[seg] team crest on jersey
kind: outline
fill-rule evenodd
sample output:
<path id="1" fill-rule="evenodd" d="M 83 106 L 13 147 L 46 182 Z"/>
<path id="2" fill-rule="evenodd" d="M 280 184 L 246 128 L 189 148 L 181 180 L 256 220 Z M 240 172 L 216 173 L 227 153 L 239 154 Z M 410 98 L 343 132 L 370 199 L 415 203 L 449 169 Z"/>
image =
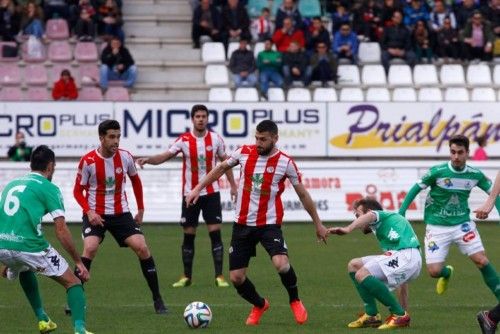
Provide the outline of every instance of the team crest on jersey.
<path id="1" fill-rule="evenodd" d="M 269 173 L 273 173 L 275 169 L 273 168 L 275 167 L 267 167 L 266 171 Z"/>
<path id="2" fill-rule="evenodd" d="M 123 171 L 124 170 L 120 167 L 118 167 L 115 169 L 115 173 L 117 174 L 121 174 Z"/>
<path id="3" fill-rule="evenodd" d="M 206 150 L 210 152 L 211 150 L 212 152 L 213 148 L 211 145 L 207 145 L 209 146 L 206 146 Z"/>

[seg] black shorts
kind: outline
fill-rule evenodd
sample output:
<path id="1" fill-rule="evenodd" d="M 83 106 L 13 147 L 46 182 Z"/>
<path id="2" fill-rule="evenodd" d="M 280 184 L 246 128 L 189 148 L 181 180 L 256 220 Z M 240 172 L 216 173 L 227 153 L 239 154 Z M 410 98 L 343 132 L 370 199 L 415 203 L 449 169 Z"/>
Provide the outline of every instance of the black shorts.
<path id="1" fill-rule="evenodd" d="M 197 227 L 199 223 L 199 216 L 201 211 L 204 220 L 206 224 L 218 224 L 222 223 L 222 214 L 220 194 L 219 191 L 211 194 L 200 196 L 196 204 L 186 207 L 185 197 L 183 197 L 182 203 L 181 220 L 180 224 L 184 227 Z"/>
<path id="2" fill-rule="evenodd" d="M 130 212 L 129 212 L 117 215 L 100 215 L 104 220 L 104 226 L 99 225 L 95 226 L 89 223 L 87 215 L 83 215 L 83 221 L 82 232 L 83 238 L 90 236 L 96 236 L 101 238 L 101 243 L 104 239 L 106 230 L 110 232 L 120 247 L 127 247 L 125 240 L 129 237 L 136 234 L 143 234 L 139 226 L 135 222 Z"/>
<path id="3" fill-rule="evenodd" d="M 229 251 L 229 269 L 234 270 L 248 267 L 250 258 L 256 256 L 256 245 L 260 242 L 271 258 L 276 255 L 288 255 L 287 246 L 282 233 L 281 227 L 277 225 L 272 225 L 261 227 L 246 226 L 238 224 L 234 224 L 233 227 L 231 243 Z"/>

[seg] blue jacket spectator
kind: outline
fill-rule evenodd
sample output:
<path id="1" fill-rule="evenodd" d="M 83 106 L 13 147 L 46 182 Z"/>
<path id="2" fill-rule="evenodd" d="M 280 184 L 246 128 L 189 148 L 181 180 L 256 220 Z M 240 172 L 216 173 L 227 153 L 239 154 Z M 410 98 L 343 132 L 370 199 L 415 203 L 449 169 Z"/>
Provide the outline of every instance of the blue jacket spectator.
<path id="1" fill-rule="evenodd" d="M 293 22 L 294 27 L 297 29 L 303 29 L 303 24 L 302 17 L 294 1 L 295 0 L 284 0 L 282 5 L 279 8 L 276 14 L 275 25 L 277 30 L 283 28 L 283 20 L 287 17 L 291 17 Z"/>
<path id="2" fill-rule="evenodd" d="M 40 39 L 44 36 L 44 30 L 42 21 L 40 19 L 40 8 L 33 2 L 29 2 L 27 5 L 21 21 L 21 30 L 23 35 L 32 35 Z"/>
<path id="3" fill-rule="evenodd" d="M 451 26 L 454 30 L 457 26 L 456 19 L 454 13 L 448 9 L 442 0 L 436 0 L 434 5 L 434 9 L 430 16 L 430 20 L 429 24 L 433 32 L 437 32 L 443 28 L 445 17 L 450 19 Z"/>
<path id="4" fill-rule="evenodd" d="M 350 23 L 351 19 L 351 14 L 345 9 L 347 8 L 342 5 L 338 5 L 336 11 L 332 13 L 331 17 L 332 25 L 332 34 L 336 33 L 340 28 L 341 25 L 345 23 Z"/>
<path id="5" fill-rule="evenodd" d="M 347 22 L 341 26 L 340 30 L 335 33 L 333 40 L 333 51 L 337 58 L 346 58 L 350 59 L 353 64 L 357 64 L 358 58 L 358 50 L 359 44 L 357 35 L 352 31 L 350 26 Z"/>
<path id="6" fill-rule="evenodd" d="M 426 22 L 429 20 L 429 13 L 426 7 L 422 4 L 421 0 L 412 0 L 410 4 L 405 7 L 404 12 L 404 25 L 408 27 L 413 27 L 417 22 L 422 20 Z"/>

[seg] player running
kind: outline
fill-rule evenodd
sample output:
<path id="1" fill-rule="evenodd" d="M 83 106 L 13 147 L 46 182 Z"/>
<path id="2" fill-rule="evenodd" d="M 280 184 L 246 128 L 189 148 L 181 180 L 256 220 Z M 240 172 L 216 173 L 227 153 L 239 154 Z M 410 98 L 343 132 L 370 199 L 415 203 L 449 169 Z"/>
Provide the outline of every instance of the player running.
<path id="1" fill-rule="evenodd" d="M 410 316 L 390 291 L 403 285 L 419 276 L 422 264 L 419 241 L 409 222 L 398 213 L 384 212 L 379 202 L 369 197 L 355 202 L 353 206 L 356 218 L 350 225 L 343 227 L 334 227 L 327 229 L 330 234 L 346 235 L 356 229 L 362 230 L 365 234 L 373 232 L 378 240 L 384 254 L 352 259 L 348 265 L 348 272 L 357 291 L 364 303 L 365 313 L 356 320 L 348 324 L 349 328 L 377 327 L 381 329 L 389 329 L 410 326 Z M 377 309 L 376 299 L 389 308 L 391 314 L 383 324 Z"/>
<path id="2" fill-rule="evenodd" d="M 404 216 L 409 205 L 421 190 L 431 187 L 426 199 L 424 214 L 424 222 L 426 223 L 425 254 L 427 269 L 431 277 L 439 278 L 436 287 L 437 294 L 443 294 L 446 290 L 454 269 L 451 265 L 444 265 L 451 243 L 457 244 L 461 252 L 469 257 L 479 269 L 486 284 L 500 302 L 500 281 L 495 269 L 487 257 L 476 225 L 470 218 L 470 210 L 468 204 L 468 200 L 471 190 L 476 186 L 486 192 L 491 190 L 491 182 L 481 171 L 466 164 L 469 153 L 469 139 L 462 135 L 455 135 L 449 141 L 450 157 L 451 161 L 432 167 L 423 177 L 420 181 L 411 188 L 398 212 Z M 497 197 L 496 208 L 500 210 L 500 201 Z"/>
<path id="3" fill-rule="evenodd" d="M 241 168 L 236 207 L 236 213 L 233 227 L 231 245 L 229 251 L 230 279 L 240 296 L 254 305 L 246 321 L 246 325 L 258 325 L 262 315 L 269 307 L 269 302 L 258 294 L 255 287 L 246 274 L 250 259 L 256 255 L 256 245 L 260 242 L 270 256 L 273 264 L 280 276 L 282 284 L 287 289 L 291 309 L 298 324 L 304 324 L 307 320 L 307 311 L 298 295 L 297 277 L 289 261 L 287 247 L 281 229 L 283 214 L 283 206 L 281 200 L 281 195 L 285 188 L 285 180 L 288 179 L 294 188 L 302 204 L 313 220 L 319 240 L 326 241 L 328 234 L 317 213 L 315 205 L 306 189 L 301 182 L 301 177 L 293 159 L 280 150 L 276 146 L 278 139 L 278 127 L 272 120 L 264 120 L 257 125 L 255 135 L 256 145 L 245 145 L 232 153 L 230 157 L 215 168 L 187 195 L 185 200 L 187 205 L 196 204 L 203 189 L 217 180 L 227 171 L 239 164 Z"/>
<path id="4" fill-rule="evenodd" d="M 167 151 L 157 155 L 146 158 L 140 158 L 135 161 L 141 168 L 146 164 L 158 165 L 171 159 L 181 152 L 183 157 L 182 188 L 183 198 L 181 212 L 181 224 L 184 235 L 181 249 L 184 274 L 177 282 L 173 283 L 173 287 L 177 288 L 190 286 L 192 282 L 192 270 L 195 251 L 195 240 L 199 217 L 201 211 L 209 233 L 215 272 L 215 285 L 219 287 L 228 287 L 229 285 L 223 277 L 223 244 L 221 236 L 222 212 L 218 181 L 209 184 L 201 190 L 199 201 L 195 205 L 187 207 L 185 203 L 185 197 L 198 183 L 202 178 L 216 166 L 217 160 L 224 161 L 227 157 L 223 140 L 218 134 L 207 129 L 209 112 L 205 105 L 193 105 L 191 112 L 192 129 L 178 137 Z M 231 197 L 234 202 L 236 195 L 236 186 L 232 171 L 228 169 L 226 176 L 231 186 Z"/>
<path id="5" fill-rule="evenodd" d="M 48 316 L 44 309 L 35 272 L 53 279 L 64 287 L 67 292 L 67 302 L 71 310 L 74 329 L 75 334 L 92 334 L 85 329 L 85 297 L 81 282 L 88 280 L 89 274 L 76 250 L 71 234 L 65 223 L 63 198 L 59 188 L 51 182 L 55 169 L 55 156 L 53 151 L 43 144 L 36 148 L 32 153 L 30 162 L 31 172 L 24 176 L 13 180 L 7 184 L 0 196 L 0 262 L 8 267 L 4 273 L 7 278 L 12 279 L 19 277 L 21 286 L 38 320 L 38 328 L 41 333 L 48 333 L 56 330 L 57 326 Z M 65 259 L 51 246 L 45 238 L 42 229 L 42 217 L 49 213 L 54 221 L 56 237 L 73 260 L 80 273 L 80 279 L 74 275 Z"/>

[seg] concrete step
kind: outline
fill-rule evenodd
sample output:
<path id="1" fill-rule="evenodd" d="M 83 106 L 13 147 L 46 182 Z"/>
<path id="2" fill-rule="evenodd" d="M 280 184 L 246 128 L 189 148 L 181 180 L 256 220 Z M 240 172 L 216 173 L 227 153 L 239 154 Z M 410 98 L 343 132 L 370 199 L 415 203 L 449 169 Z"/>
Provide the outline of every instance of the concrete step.
<path id="1" fill-rule="evenodd" d="M 154 23 L 134 22 L 124 24 L 124 28 L 127 38 L 130 36 L 143 37 L 151 37 L 174 38 L 189 38 L 191 35 L 191 22 L 171 22 L 167 24 L 163 25 L 158 25 Z"/>
<path id="2" fill-rule="evenodd" d="M 163 24 L 167 24 L 170 22 L 191 22 L 193 17 L 186 15 L 165 15 L 159 14 L 157 15 L 127 15 L 123 17 L 124 21 L 128 23 L 148 23 Z"/>
<path id="3" fill-rule="evenodd" d="M 132 94 L 132 101 L 143 101 L 152 102 L 157 101 L 161 102 L 168 101 L 189 101 L 193 102 L 198 101 L 202 102 L 207 101 L 208 97 L 208 90 L 178 90 L 158 91 L 154 91 L 142 90 Z"/>
<path id="4" fill-rule="evenodd" d="M 185 46 L 179 47 L 177 45 L 173 45 L 143 44 L 139 45 L 135 44 L 128 44 L 129 50 L 135 59 L 142 60 L 157 60 L 180 61 L 197 61 L 201 60 L 201 51 L 198 49 L 194 49 Z"/>
<path id="5" fill-rule="evenodd" d="M 194 67 L 152 67 L 148 68 L 140 67 L 137 80 L 138 83 L 157 83 L 169 85 L 186 86 L 197 86 L 204 85 L 204 71 L 202 68 Z"/>
<path id="6" fill-rule="evenodd" d="M 124 15 L 151 15 L 151 13 L 166 15 L 176 15 L 191 16 L 192 14 L 191 8 L 187 0 L 167 1 L 139 0 L 135 0 L 133 1 L 124 1 L 122 10 L 123 10 Z"/>

